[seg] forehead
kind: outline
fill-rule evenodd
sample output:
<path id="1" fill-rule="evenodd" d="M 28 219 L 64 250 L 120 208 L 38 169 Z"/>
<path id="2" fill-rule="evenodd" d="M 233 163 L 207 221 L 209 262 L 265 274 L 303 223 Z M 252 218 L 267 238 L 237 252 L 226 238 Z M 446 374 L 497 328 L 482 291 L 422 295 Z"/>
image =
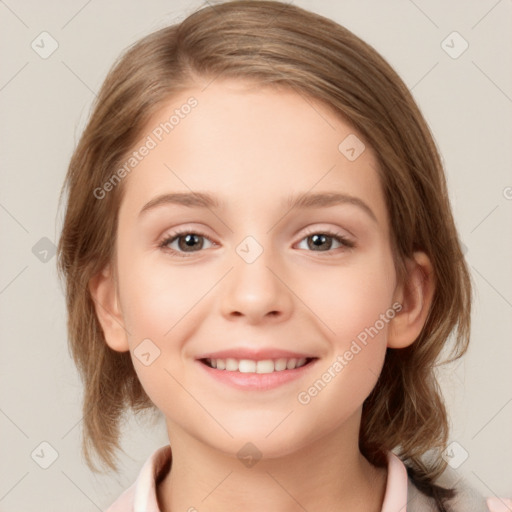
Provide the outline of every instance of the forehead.
<path id="1" fill-rule="evenodd" d="M 263 200 L 268 204 L 273 198 L 281 204 L 284 194 L 332 190 L 362 196 L 377 209 L 384 207 L 376 160 L 372 148 L 364 144 L 361 137 L 354 128 L 322 103 L 290 89 L 264 87 L 257 84 L 232 80 L 215 80 L 205 87 L 193 87 L 172 97 L 155 113 L 142 131 L 140 140 L 133 150 L 150 141 L 151 148 L 128 175 L 124 199 L 134 205 L 167 191 L 212 191 L 224 202 L 248 207 L 252 198 L 261 205 Z"/>

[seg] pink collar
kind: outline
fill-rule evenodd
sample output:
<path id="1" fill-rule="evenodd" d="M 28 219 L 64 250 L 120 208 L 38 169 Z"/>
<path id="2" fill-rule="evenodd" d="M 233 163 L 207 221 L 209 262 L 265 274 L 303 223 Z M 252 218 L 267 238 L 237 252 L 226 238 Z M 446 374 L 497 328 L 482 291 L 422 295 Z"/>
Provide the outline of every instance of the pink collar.
<path id="1" fill-rule="evenodd" d="M 388 466 L 388 474 L 384 500 L 381 512 L 406 512 L 407 498 L 408 477 L 406 469 L 404 464 L 396 455 L 389 451 L 387 454 Z"/>
<path id="2" fill-rule="evenodd" d="M 132 506 L 134 512 L 161 512 L 158 505 L 156 487 L 160 476 L 165 471 L 171 459 L 171 447 L 167 445 L 156 450 L 147 460 L 143 466 L 134 484 L 121 495 L 106 512 L 119 512 L 129 510 Z M 387 455 L 388 465 L 388 474 L 384 500 L 381 512 L 406 512 L 408 478 L 405 466 L 399 458 L 390 451 Z"/>

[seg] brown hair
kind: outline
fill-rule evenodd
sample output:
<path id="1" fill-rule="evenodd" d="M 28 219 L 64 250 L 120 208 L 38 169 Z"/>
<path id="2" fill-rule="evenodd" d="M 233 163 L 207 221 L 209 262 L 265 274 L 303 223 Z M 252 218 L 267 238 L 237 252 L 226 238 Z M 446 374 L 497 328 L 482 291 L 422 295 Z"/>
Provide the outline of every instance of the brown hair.
<path id="1" fill-rule="evenodd" d="M 391 224 L 391 240 L 398 276 L 404 278 L 404 262 L 415 250 L 423 250 L 431 259 L 436 285 L 434 298 L 425 326 L 415 343 L 405 349 L 388 349 L 383 370 L 376 386 L 364 403 L 360 434 L 360 450 L 374 464 L 383 465 L 385 452 L 394 448 L 419 479 L 431 484 L 447 465 L 440 455 L 448 439 L 447 415 L 433 370 L 451 332 L 455 330 L 450 361 L 461 356 L 468 348 L 470 321 L 471 285 L 452 216 L 441 160 L 429 130 L 407 87 L 387 62 L 370 46 L 342 26 L 322 16 L 276 1 L 240 0 L 208 6 L 190 15 L 183 22 L 152 33 L 132 46 L 113 67 L 102 86 L 88 124 L 71 159 L 63 190 L 68 193 L 66 214 L 58 249 L 58 266 L 66 284 L 70 349 L 85 384 L 84 404 L 84 453 L 89 466 L 94 469 L 90 448 L 98 454 L 102 462 L 114 470 L 119 440 L 119 423 L 123 412 L 129 407 L 136 411 L 154 407 L 137 379 L 129 353 L 114 352 L 106 344 L 88 288 L 89 280 L 113 260 L 118 210 L 123 192 L 122 182 L 100 201 L 93 192 L 107 182 L 137 139 L 150 118 L 174 93 L 187 89 L 197 77 L 210 80 L 221 77 L 249 80 L 263 85 L 285 87 L 319 101 L 349 122 L 375 151 Z M 431 449 L 436 456 L 426 463 L 424 454 Z"/>

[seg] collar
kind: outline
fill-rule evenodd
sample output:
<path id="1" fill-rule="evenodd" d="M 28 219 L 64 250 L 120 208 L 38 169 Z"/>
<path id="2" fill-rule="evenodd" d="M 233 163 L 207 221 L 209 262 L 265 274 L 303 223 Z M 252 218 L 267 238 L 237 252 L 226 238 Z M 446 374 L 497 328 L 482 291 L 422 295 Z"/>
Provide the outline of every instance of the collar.
<path id="1" fill-rule="evenodd" d="M 133 501 L 133 512 L 161 512 L 158 505 L 156 487 L 161 478 L 168 472 L 171 461 L 171 448 L 169 444 L 156 450 L 147 460 L 141 469 L 136 481 L 131 488 L 126 491 L 108 512 L 115 512 L 117 503 L 124 497 L 123 505 Z M 408 489 L 408 478 L 406 469 L 404 464 L 396 455 L 389 451 L 387 455 L 388 473 L 385 494 L 381 512 L 406 512 Z"/>

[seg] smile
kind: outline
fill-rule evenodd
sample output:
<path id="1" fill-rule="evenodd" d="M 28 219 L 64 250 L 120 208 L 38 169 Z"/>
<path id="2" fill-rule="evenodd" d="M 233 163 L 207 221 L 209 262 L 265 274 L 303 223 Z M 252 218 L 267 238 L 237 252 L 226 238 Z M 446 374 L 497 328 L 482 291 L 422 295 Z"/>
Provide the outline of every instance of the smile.
<path id="1" fill-rule="evenodd" d="M 222 358 L 204 357 L 197 360 L 199 366 L 208 376 L 224 386 L 247 391 L 266 391 L 277 388 L 301 378 L 314 367 L 319 359 L 315 357 L 280 357 L 276 359 L 252 359 L 242 358 L 238 359 L 230 357 Z"/>
<path id="2" fill-rule="evenodd" d="M 257 360 L 228 358 L 224 359 L 218 358 L 205 358 L 200 361 L 211 368 L 232 372 L 266 374 L 299 368 L 311 362 L 314 358 L 286 358 Z"/>

